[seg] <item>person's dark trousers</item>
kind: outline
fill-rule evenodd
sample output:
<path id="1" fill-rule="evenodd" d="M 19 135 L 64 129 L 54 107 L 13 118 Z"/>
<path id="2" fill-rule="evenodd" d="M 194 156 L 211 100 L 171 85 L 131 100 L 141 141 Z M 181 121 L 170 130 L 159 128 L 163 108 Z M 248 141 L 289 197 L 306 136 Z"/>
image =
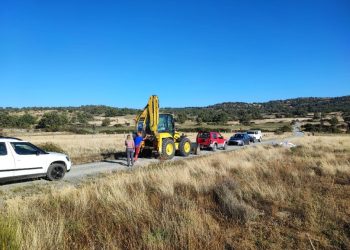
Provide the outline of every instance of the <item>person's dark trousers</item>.
<path id="1" fill-rule="evenodd" d="M 131 160 L 131 165 L 135 164 L 134 163 L 134 159 L 133 157 L 134 151 L 133 149 L 129 149 L 129 147 L 126 151 L 127 157 L 127 165 L 130 166 L 130 162 Z"/>

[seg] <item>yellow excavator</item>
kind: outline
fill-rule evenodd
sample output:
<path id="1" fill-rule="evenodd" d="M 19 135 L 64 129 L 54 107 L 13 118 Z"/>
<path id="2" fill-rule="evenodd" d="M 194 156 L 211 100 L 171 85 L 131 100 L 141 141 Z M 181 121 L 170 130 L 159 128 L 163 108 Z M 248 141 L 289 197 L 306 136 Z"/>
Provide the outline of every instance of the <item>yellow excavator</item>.
<path id="1" fill-rule="evenodd" d="M 150 152 L 154 153 L 162 159 L 172 159 L 177 151 L 179 155 L 184 156 L 188 156 L 191 151 L 191 143 L 189 139 L 184 135 L 180 135 L 180 133 L 175 130 L 175 122 L 174 118 L 172 114 L 159 114 L 159 101 L 158 96 L 152 95 L 149 100 L 143 111 L 136 117 L 136 131 L 141 132 L 144 139 L 141 148 L 141 152 L 147 150 Z"/>

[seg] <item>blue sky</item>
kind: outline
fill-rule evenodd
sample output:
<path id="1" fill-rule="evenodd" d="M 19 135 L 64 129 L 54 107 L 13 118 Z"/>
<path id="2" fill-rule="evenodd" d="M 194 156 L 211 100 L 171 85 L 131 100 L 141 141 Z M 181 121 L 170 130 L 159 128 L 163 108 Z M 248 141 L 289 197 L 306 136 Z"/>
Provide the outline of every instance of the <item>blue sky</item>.
<path id="1" fill-rule="evenodd" d="M 108 1 L 76 0 L 65 1 L 2 0 L 0 11 L 0 79 L 1 93 L 0 106 L 76 106 L 90 104 L 101 104 L 122 107 L 143 108 L 151 94 L 159 94 L 161 107 L 203 106 L 228 101 L 257 102 L 307 96 L 341 96 L 350 94 L 350 4 L 349 0 L 285 1 L 236 1 L 232 0 L 222 1 Z"/>

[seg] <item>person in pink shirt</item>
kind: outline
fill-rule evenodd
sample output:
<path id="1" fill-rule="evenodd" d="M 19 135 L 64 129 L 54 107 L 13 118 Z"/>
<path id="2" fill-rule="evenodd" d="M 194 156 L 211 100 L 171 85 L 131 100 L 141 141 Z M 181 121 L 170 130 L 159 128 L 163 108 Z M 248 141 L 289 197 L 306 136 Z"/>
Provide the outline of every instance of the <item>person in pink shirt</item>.
<path id="1" fill-rule="evenodd" d="M 130 137 L 132 136 L 128 135 L 125 141 L 126 150 L 127 160 L 127 166 L 130 167 L 130 160 L 131 162 L 131 166 L 135 165 L 134 164 L 134 158 L 133 156 L 135 151 L 135 147 L 134 140 Z"/>

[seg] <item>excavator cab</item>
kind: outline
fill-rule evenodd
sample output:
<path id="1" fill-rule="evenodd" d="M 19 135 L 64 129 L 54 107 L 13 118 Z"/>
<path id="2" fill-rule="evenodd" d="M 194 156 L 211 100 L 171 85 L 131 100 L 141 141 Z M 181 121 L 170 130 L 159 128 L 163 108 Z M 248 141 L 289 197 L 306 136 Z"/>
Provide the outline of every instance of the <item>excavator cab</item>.
<path id="1" fill-rule="evenodd" d="M 189 156 L 191 149 L 191 143 L 189 139 L 184 135 L 180 135 L 175 129 L 175 122 L 174 118 L 172 114 L 159 114 L 158 96 L 151 96 L 148 103 L 142 112 L 136 118 L 136 129 L 138 132 L 142 132 L 144 139 L 141 149 L 141 151 L 145 150 L 150 150 L 155 153 L 163 159 L 170 159 L 174 157 L 176 150 L 182 156 Z"/>
<path id="2" fill-rule="evenodd" d="M 167 133 L 174 134 L 175 132 L 175 128 L 174 119 L 172 115 L 170 114 L 160 114 L 159 117 L 158 129 L 158 133 L 169 132 Z"/>
<path id="3" fill-rule="evenodd" d="M 173 116 L 170 114 L 160 114 L 159 117 L 158 129 L 158 133 L 168 132 L 169 133 L 174 134 L 175 132 L 175 123 Z M 144 120 L 140 120 L 137 125 L 137 131 L 140 132 L 144 132 L 144 134 L 151 134 L 150 123 L 148 119 L 145 123 Z"/>

